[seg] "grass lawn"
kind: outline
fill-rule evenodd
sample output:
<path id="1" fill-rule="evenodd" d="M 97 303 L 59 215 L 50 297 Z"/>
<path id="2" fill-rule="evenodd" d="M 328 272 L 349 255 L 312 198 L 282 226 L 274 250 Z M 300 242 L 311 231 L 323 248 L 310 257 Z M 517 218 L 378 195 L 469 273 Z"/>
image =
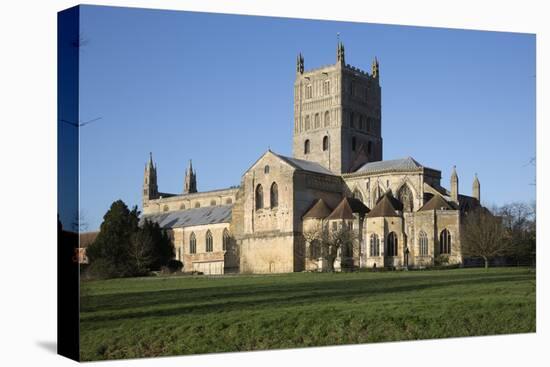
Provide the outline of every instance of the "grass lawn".
<path id="1" fill-rule="evenodd" d="M 331 273 L 299 273 L 279 275 L 246 275 L 219 277 L 152 277 L 83 282 L 81 301 L 81 359 L 87 360 L 146 357 L 201 353 L 238 351 L 450 337 L 535 332 L 535 273 L 525 268 L 496 268 L 492 269 L 463 269 L 434 271 Z"/>

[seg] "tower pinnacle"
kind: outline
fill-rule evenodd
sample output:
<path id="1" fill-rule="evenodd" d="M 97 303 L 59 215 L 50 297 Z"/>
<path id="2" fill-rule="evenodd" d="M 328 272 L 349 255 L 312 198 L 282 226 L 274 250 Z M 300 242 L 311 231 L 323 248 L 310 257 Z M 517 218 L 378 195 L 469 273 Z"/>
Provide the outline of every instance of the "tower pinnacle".
<path id="1" fill-rule="evenodd" d="M 451 176 L 451 199 L 456 203 L 458 203 L 458 188 L 459 184 L 458 177 L 456 170 L 456 166 L 453 166 L 453 170 Z"/>
<path id="2" fill-rule="evenodd" d="M 189 163 L 189 165 L 185 175 L 184 189 L 183 193 L 185 194 L 196 193 L 197 191 L 196 178 L 196 174 L 193 170 L 192 161 L 190 158 Z"/>

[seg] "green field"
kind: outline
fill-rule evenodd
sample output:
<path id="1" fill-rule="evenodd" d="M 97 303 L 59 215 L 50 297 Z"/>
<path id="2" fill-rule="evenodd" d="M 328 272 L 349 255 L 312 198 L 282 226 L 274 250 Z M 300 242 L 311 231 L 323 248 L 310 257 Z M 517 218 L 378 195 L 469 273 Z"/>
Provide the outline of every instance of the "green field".
<path id="1" fill-rule="evenodd" d="M 463 269 L 432 271 L 332 273 L 301 273 L 259 276 L 247 275 L 219 277 L 154 277 L 82 282 L 81 302 L 81 359 L 88 360 L 160 356 L 186 354 L 254 350 L 464 336 L 535 332 L 535 273 L 527 268 L 496 268 L 492 269 Z"/>

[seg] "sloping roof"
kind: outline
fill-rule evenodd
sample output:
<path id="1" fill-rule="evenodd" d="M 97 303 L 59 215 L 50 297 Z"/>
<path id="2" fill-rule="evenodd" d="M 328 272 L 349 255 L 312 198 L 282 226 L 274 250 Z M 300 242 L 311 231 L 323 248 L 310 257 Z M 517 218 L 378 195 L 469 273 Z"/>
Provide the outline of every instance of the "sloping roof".
<path id="1" fill-rule="evenodd" d="M 99 231 L 95 231 L 93 232 L 84 232 L 79 234 L 79 247 L 81 248 L 85 248 L 87 247 L 94 242 L 96 238 L 99 233 Z"/>
<path id="2" fill-rule="evenodd" d="M 374 208 L 366 216 L 370 218 L 381 217 L 396 217 L 400 216 L 397 211 L 394 205 L 395 201 L 399 202 L 389 195 L 383 195 Z"/>
<path id="3" fill-rule="evenodd" d="M 329 170 L 318 163 L 300 159 L 285 156 L 278 154 L 272 153 L 277 156 L 292 166 L 300 170 L 324 174 L 329 175 L 336 175 Z"/>
<path id="4" fill-rule="evenodd" d="M 346 198 L 351 208 L 353 213 L 365 214 L 369 212 L 370 212 L 370 210 L 367 206 L 363 204 L 363 202 L 358 199 L 354 198 Z"/>
<path id="5" fill-rule="evenodd" d="M 373 162 L 369 162 L 358 168 L 355 172 L 358 173 L 390 172 L 397 171 L 414 171 L 424 167 L 410 156 L 406 158 Z"/>
<path id="6" fill-rule="evenodd" d="M 354 219 L 353 213 L 365 214 L 369 212 L 369 208 L 365 206 L 362 202 L 357 199 L 344 197 L 338 205 L 326 219 L 328 220 L 341 219 Z"/>
<path id="7" fill-rule="evenodd" d="M 305 213 L 303 217 L 304 219 L 308 218 L 323 219 L 330 215 L 332 211 L 327 205 L 324 201 L 323 199 L 318 199 L 310 209 Z"/>
<path id="8" fill-rule="evenodd" d="M 145 219 L 159 223 L 160 227 L 165 229 L 172 228 L 185 227 L 230 222 L 233 205 L 226 205 L 222 206 L 216 206 L 196 208 L 170 212 L 156 214 L 144 215 L 140 218 L 142 223 Z"/>
<path id="9" fill-rule="evenodd" d="M 452 205 L 444 199 L 441 195 L 436 194 L 432 196 L 432 197 L 423 207 L 418 210 L 421 211 L 436 210 L 445 209 L 450 210 L 454 209 Z"/>

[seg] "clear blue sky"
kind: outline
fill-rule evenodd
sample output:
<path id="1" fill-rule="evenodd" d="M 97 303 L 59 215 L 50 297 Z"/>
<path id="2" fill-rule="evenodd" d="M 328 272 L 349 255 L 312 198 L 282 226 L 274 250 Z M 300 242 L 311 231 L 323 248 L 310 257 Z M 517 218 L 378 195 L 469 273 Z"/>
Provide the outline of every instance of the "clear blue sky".
<path id="1" fill-rule="evenodd" d="M 238 185 L 242 174 L 268 148 L 285 155 L 292 155 L 293 89 L 296 54 L 303 52 L 306 69 L 334 63 L 336 56 L 336 35 L 339 31 L 346 48 L 346 62 L 368 71 L 375 55 L 379 58 L 382 92 L 382 129 L 385 159 L 412 156 L 422 164 L 442 171 L 442 183 L 447 187 L 452 166 L 456 164 L 462 193 L 470 195 L 474 172 L 480 177 L 482 201 L 487 205 L 535 199 L 535 167 L 527 163 L 535 156 L 535 35 L 337 22 L 105 7 L 83 6 L 81 16 L 82 47 L 80 64 L 81 122 L 98 117 L 102 119 L 81 128 L 81 206 L 90 231 L 97 229 L 112 201 L 122 198 L 129 206 L 140 205 L 144 166 L 151 150 L 158 167 L 159 191 L 178 193 L 182 191 L 185 168 L 190 157 L 196 169 L 199 191 Z"/>

